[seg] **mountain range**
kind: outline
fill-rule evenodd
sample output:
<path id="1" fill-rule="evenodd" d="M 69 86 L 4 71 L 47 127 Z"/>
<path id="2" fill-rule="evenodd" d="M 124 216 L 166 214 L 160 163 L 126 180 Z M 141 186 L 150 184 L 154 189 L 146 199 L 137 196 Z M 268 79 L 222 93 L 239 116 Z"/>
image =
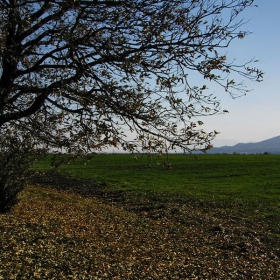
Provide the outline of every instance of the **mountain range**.
<path id="1" fill-rule="evenodd" d="M 209 154 L 227 153 L 230 154 L 237 153 L 252 154 L 256 153 L 259 154 L 261 153 L 280 154 L 280 136 L 277 136 L 266 140 L 254 143 L 239 143 L 233 146 L 230 146 L 214 147 L 206 152 Z"/>

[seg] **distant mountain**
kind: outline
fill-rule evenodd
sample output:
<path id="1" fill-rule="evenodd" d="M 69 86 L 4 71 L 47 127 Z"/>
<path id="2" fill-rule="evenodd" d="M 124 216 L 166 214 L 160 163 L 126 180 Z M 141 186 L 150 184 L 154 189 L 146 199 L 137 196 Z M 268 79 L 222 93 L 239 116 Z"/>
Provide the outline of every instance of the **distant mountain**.
<path id="1" fill-rule="evenodd" d="M 265 152 L 272 154 L 280 154 L 280 136 L 277 136 L 260 142 L 254 143 L 240 143 L 233 146 L 227 146 L 219 147 L 215 148 L 215 147 L 207 151 L 208 154 L 226 153 L 230 154 L 237 153 L 250 153 L 248 154 L 255 153 L 267 153 Z"/>

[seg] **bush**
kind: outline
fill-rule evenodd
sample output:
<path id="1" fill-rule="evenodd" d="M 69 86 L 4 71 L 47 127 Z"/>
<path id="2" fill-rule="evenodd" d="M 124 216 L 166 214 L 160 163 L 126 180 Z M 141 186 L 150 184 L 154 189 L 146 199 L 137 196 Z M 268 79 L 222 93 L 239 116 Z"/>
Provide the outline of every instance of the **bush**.
<path id="1" fill-rule="evenodd" d="M 30 142 L 13 135 L 2 134 L 0 138 L 0 212 L 4 213 L 10 210 L 13 205 L 18 201 L 17 197 L 19 192 L 24 188 L 27 183 L 30 176 L 30 167 L 35 158 L 31 156 L 32 154 L 33 147 Z"/>

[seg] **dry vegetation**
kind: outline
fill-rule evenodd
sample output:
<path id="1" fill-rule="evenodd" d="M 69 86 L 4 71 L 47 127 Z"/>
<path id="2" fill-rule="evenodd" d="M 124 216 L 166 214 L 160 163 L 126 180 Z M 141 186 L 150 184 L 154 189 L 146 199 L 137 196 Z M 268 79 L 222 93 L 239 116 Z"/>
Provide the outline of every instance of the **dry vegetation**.
<path id="1" fill-rule="evenodd" d="M 206 203 L 198 203 L 185 204 L 170 201 L 165 203 L 150 201 L 150 207 L 141 205 L 138 209 L 118 204 L 109 204 L 103 201 L 49 188 L 29 187 L 21 195 L 21 200 L 11 213 L 0 215 L 1 240 L 0 245 L 0 279 L 190 279 L 280 279 L 280 267 L 279 263 L 280 253 L 275 239 L 262 224 L 222 210 Z"/>

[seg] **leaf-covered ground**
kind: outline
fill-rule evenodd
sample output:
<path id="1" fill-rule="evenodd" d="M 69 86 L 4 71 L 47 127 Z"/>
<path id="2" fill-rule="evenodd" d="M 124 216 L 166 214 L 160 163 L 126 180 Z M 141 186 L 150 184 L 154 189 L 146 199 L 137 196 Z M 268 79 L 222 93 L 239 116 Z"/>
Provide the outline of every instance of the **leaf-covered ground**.
<path id="1" fill-rule="evenodd" d="M 133 203 L 125 203 L 125 196 L 118 202 L 109 199 L 89 197 L 50 188 L 29 187 L 21 195 L 20 203 L 13 208 L 12 212 L 0 215 L 0 279 L 167 279 L 280 279 L 280 259 L 279 243 L 275 229 L 273 234 L 258 220 L 251 220 L 237 211 L 224 211 L 221 207 L 199 201 L 184 203 L 179 201 L 166 201 L 154 198 L 149 202 L 139 195 Z"/>

